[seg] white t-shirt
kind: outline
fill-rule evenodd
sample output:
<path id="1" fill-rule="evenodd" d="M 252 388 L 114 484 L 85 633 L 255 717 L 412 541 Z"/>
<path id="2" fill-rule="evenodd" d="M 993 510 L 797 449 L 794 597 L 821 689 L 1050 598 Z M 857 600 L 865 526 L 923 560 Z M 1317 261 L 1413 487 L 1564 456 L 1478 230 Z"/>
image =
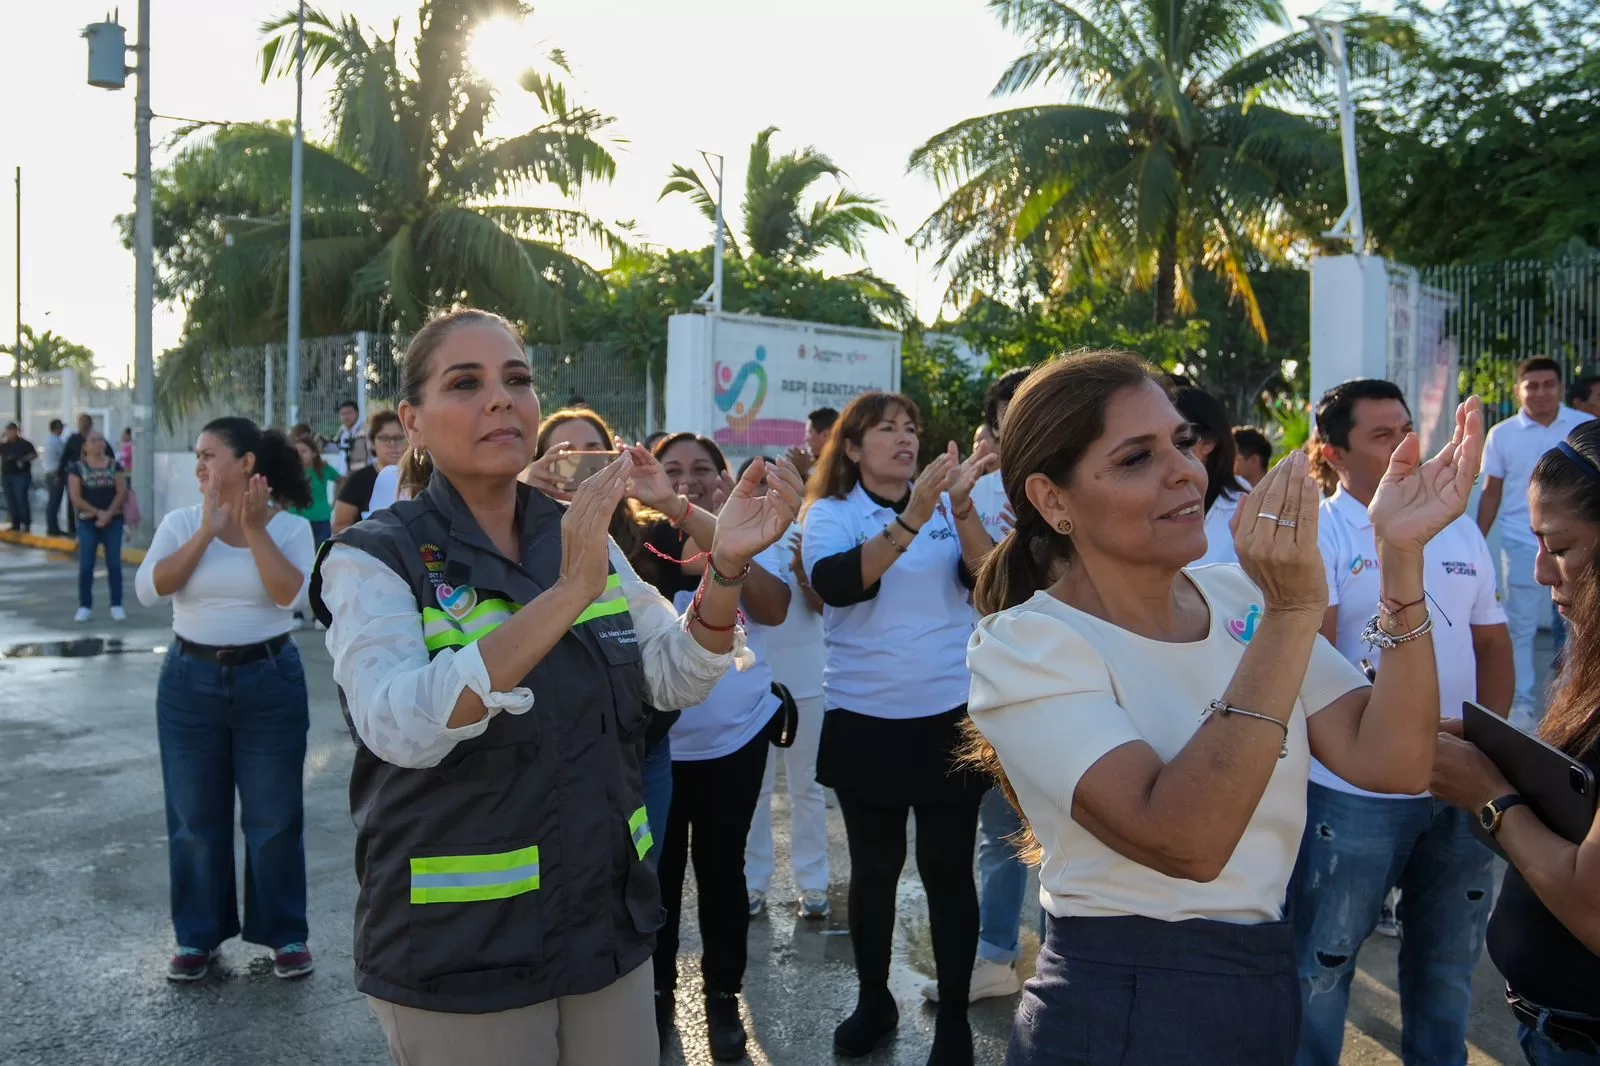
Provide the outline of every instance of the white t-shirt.
<path id="1" fill-rule="evenodd" d="M 170 601 L 173 605 L 174 634 L 193 643 L 216 646 L 239 646 L 267 641 L 295 629 L 294 608 L 305 597 L 305 581 L 294 603 L 284 606 L 273 602 L 261 578 L 251 550 L 212 539 L 186 584 L 169 597 L 156 594 L 153 572 L 158 562 L 175 552 L 199 530 L 203 517 L 202 504 L 171 511 L 162 520 L 137 571 L 135 587 L 139 601 L 147 607 Z M 275 512 L 265 529 L 288 561 L 309 578 L 315 553 L 309 521 L 284 511 Z"/>
<path id="2" fill-rule="evenodd" d="M 1476 699 L 1475 655 L 1471 627 L 1502 624 L 1507 620 L 1496 596 L 1496 578 L 1489 547 L 1474 521 L 1463 514 L 1427 543 L 1424 552 L 1424 580 L 1434 624 L 1432 637 L 1439 681 L 1441 718 L 1460 718 L 1462 701 Z M 1327 577 L 1330 607 L 1338 607 L 1336 648 L 1353 664 L 1365 658 L 1379 668 L 1381 652 L 1366 645 L 1360 635 L 1376 612 L 1381 586 L 1375 537 L 1366 507 L 1342 489 L 1320 503 L 1319 544 Z M 1408 798 L 1366 791 L 1346 782 L 1314 759 L 1310 779 L 1319 785 L 1356 795 L 1386 798 Z"/>
<path id="3" fill-rule="evenodd" d="M 1500 478 L 1504 483 L 1498 515 L 1503 540 L 1533 546 L 1537 541 L 1532 531 L 1527 496 L 1533 470 L 1544 453 L 1564 440 L 1571 431 L 1592 416 L 1562 405 L 1550 426 L 1542 426 L 1522 411 L 1490 428 L 1486 439 L 1483 458 L 1484 476 Z"/>
<path id="4" fill-rule="evenodd" d="M 883 576 L 876 597 L 847 607 L 825 606 L 824 623 L 827 663 L 822 686 L 828 707 L 887 719 L 908 719 L 941 714 L 966 703 L 970 681 L 964 654 L 974 619 L 970 593 L 959 580 L 960 544 L 947 497 L 940 508 Z M 806 571 L 814 578 L 817 561 L 863 545 L 896 517 L 892 508 L 875 503 L 858 484 L 846 499 L 823 498 L 810 506 L 804 520 L 803 557 Z"/>
<path id="5" fill-rule="evenodd" d="M 671 728 L 671 754 L 673 761 L 703 761 L 727 756 L 742 749 L 765 727 L 780 705 L 771 688 L 774 677 L 767 655 L 767 638 L 773 629 L 747 620 L 745 624 L 746 644 L 755 661 L 748 668 L 725 673 L 703 702 L 687 708 Z M 781 541 L 756 557 L 755 562 L 775 575 L 789 556 Z M 674 605 L 680 613 L 688 610 L 696 590 L 683 590 L 675 594 Z"/>
<path id="6" fill-rule="evenodd" d="M 1010 526 L 1004 519 L 1009 503 L 1000 471 L 996 470 L 983 476 L 975 483 L 970 500 L 976 508 L 986 530 L 997 544 L 1009 532 Z"/>
<path id="7" fill-rule="evenodd" d="M 362 518 L 366 518 L 376 511 L 392 506 L 399 497 L 400 464 L 391 464 L 380 469 L 375 477 L 367 511 L 363 513 Z"/>
<path id="8" fill-rule="evenodd" d="M 1232 497 L 1219 495 L 1205 516 L 1204 529 L 1207 539 L 1207 549 L 1205 555 L 1191 565 L 1198 566 L 1219 563 L 1238 564 L 1238 559 L 1230 524 L 1233 517 L 1251 488 L 1245 481 L 1235 478 L 1235 491 Z"/>
<path id="9" fill-rule="evenodd" d="M 781 557 L 773 557 L 773 564 L 782 563 L 781 569 L 772 570 L 791 587 L 791 601 L 784 623 L 765 631 L 766 653 L 775 680 L 786 687 L 796 700 L 823 696 L 822 679 L 826 662 L 822 615 L 814 611 L 800 588 L 792 566 L 794 544 L 801 538 L 801 528 L 797 522 L 774 547 L 781 548 Z"/>
<path id="10" fill-rule="evenodd" d="M 970 708 L 973 722 L 994 747 L 1044 852 L 1040 873 L 1041 905 L 1058 917 L 1140 915 L 1168 921 L 1202 918 L 1245 924 L 1279 920 L 1304 827 L 1310 757 L 1305 718 L 1367 683 L 1358 670 L 1321 637 L 1316 639 L 1288 731 L 1288 756 L 1277 761 L 1266 790 L 1233 855 L 1215 880 L 1206 884 L 1168 876 L 1119 854 L 1073 820 L 1070 809 L 1079 780 L 1100 758 L 1123 744 L 1143 740 L 1165 761 L 1174 759 L 1198 730 L 1208 701 L 1224 695 L 1259 621 L 1263 598 L 1241 569 L 1232 565 L 1186 570 L 1211 607 L 1210 634 L 1203 641 L 1181 644 L 1152 641 L 1073 608 L 1042 591 L 1021 605 L 983 619 L 972 639 L 967 657 L 973 676 Z"/>

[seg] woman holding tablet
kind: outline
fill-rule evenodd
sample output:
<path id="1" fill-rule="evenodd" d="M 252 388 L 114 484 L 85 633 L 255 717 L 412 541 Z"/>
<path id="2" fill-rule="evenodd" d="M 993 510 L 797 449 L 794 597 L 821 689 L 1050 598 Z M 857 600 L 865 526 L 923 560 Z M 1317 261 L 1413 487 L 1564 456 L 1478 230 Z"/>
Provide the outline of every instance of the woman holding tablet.
<path id="1" fill-rule="evenodd" d="M 1094 1066 L 1288 1066 L 1297 1049 L 1301 997 L 1284 899 L 1303 831 L 1311 755 L 1368 789 L 1419 792 L 1428 780 L 1438 719 L 1437 676 L 1423 591 L 1423 544 L 1465 509 L 1482 444 L 1477 400 L 1460 407 L 1453 442 L 1425 464 L 1414 434 L 1399 445 L 1369 509 L 1379 542 L 1383 591 L 1367 633 L 1386 653 L 1375 686 L 1319 635 L 1328 593 L 1317 541 L 1318 492 L 1299 453 L 1274 469 L 1243 502 L 1233 527 L 1241 564 L 1186 568 L 1207 550 L 1203 511 L 1207 485 L 1192 423 L 1174 407 L 1161 372 L 1126 352 L 1097 352 L 1067 357 L 1034 372 L 1014 396 L 1005 421 L 1001 468 L 1017 524 L 983 566 L 974 599 L 984 616 L 969 646 L 976 760 L 996 774 L 1032 830 L 1048 922 L 1047 940 L 1018 1008 L 1008 1059 L 1011 1066 L 1066 1062 Z"/>
<path id="2" fill-rule="evenodd" d="M 1440 733 L 1431 790 L 1441 798 L 1478 816 L 1510 861 L 1488 928 L 1486 947 L 1507 982 L 1507 1000 L 1520 1026 L 1519 1038 L 1530 1066 L 1593 1066 L 1600 1061 L 1600 818 L 1582 842 L 1574 845 L 1545 826 L 1480 749 L 1452 734 Z M 1600 778 L 1600 715 L 1595 696 L 1600 690 L 1600 422 L 1589 421 L 1574 429 L 1565 442 L 1544 454 L 1533 471 L 1529 493 L 1530 517 L 1538 542 L 1534 576 L 1551 589 L 1556 608 L 1571 626 L 1560 684 L 1538 732 L 1544 741 L 1582 762 Z"/>

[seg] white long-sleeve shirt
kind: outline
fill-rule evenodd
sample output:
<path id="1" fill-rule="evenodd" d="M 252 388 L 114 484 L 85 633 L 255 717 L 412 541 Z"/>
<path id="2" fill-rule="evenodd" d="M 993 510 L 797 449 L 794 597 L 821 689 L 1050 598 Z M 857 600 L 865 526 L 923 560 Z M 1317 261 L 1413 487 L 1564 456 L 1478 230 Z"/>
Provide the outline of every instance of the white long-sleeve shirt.
<path id="1" fill-rule="evenodd" d="M 495 693 L 477 643 L 442 651 L 429 660 L 415 595 L 405 581 L 384 563 L 359 549 L 336 543 L 321 566 L 321 598 L 332 618 L 325 643 L 333 659 L 334 679 L 344 693 L 353 725 L 366 746 L 382 760 L 404 767 L 419 768 L 435 766 L 459 743 L 483 733 L 496 712 L 523 714 L 533 706 L 534 695 L 523 686 Z M 640 579 L 614 542 L 609 551 L 638 635 L 649 703 L 664 710 L 701 704 L 732 664 L 744 669 L 754 659 L 744 649 L 744 631 L 737 631 L 734 650 L 720 655 L 706 650 L 687 630 L 685 621 L 655 589 Z M 446 725 L 463 689 L 470 688 L 490 711 L 481 721 L 454 729 Z"/>

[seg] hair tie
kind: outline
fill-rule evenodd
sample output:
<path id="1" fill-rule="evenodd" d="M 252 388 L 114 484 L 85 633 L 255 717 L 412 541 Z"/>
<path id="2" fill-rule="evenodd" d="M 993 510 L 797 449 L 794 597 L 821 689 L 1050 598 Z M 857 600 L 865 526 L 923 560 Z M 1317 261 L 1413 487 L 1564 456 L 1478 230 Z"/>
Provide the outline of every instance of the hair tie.
<path id="1" fill-rule="evenodd" d="M 1596 482 L 1600 482 L 1600 470 L 1595 464 L 1565 441 L 1560 441 L 1554 450 L 1560 452 L 1581 470 L 1580 471 L 1589 479 Z"/>

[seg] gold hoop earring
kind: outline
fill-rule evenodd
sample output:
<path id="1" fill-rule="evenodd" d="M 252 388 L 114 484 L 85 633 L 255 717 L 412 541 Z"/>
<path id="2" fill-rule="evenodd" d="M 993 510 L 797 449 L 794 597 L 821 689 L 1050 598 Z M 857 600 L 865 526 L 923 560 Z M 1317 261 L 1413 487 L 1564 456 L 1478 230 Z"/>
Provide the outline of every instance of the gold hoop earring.
<path id="1" fill-rule="evenodd" d="M 1070 535 L 1074 527 L 1071 519 L 1062 519 L 1056 524 L 1056 528 L 1059 533 L 1063 535 Z"/>

